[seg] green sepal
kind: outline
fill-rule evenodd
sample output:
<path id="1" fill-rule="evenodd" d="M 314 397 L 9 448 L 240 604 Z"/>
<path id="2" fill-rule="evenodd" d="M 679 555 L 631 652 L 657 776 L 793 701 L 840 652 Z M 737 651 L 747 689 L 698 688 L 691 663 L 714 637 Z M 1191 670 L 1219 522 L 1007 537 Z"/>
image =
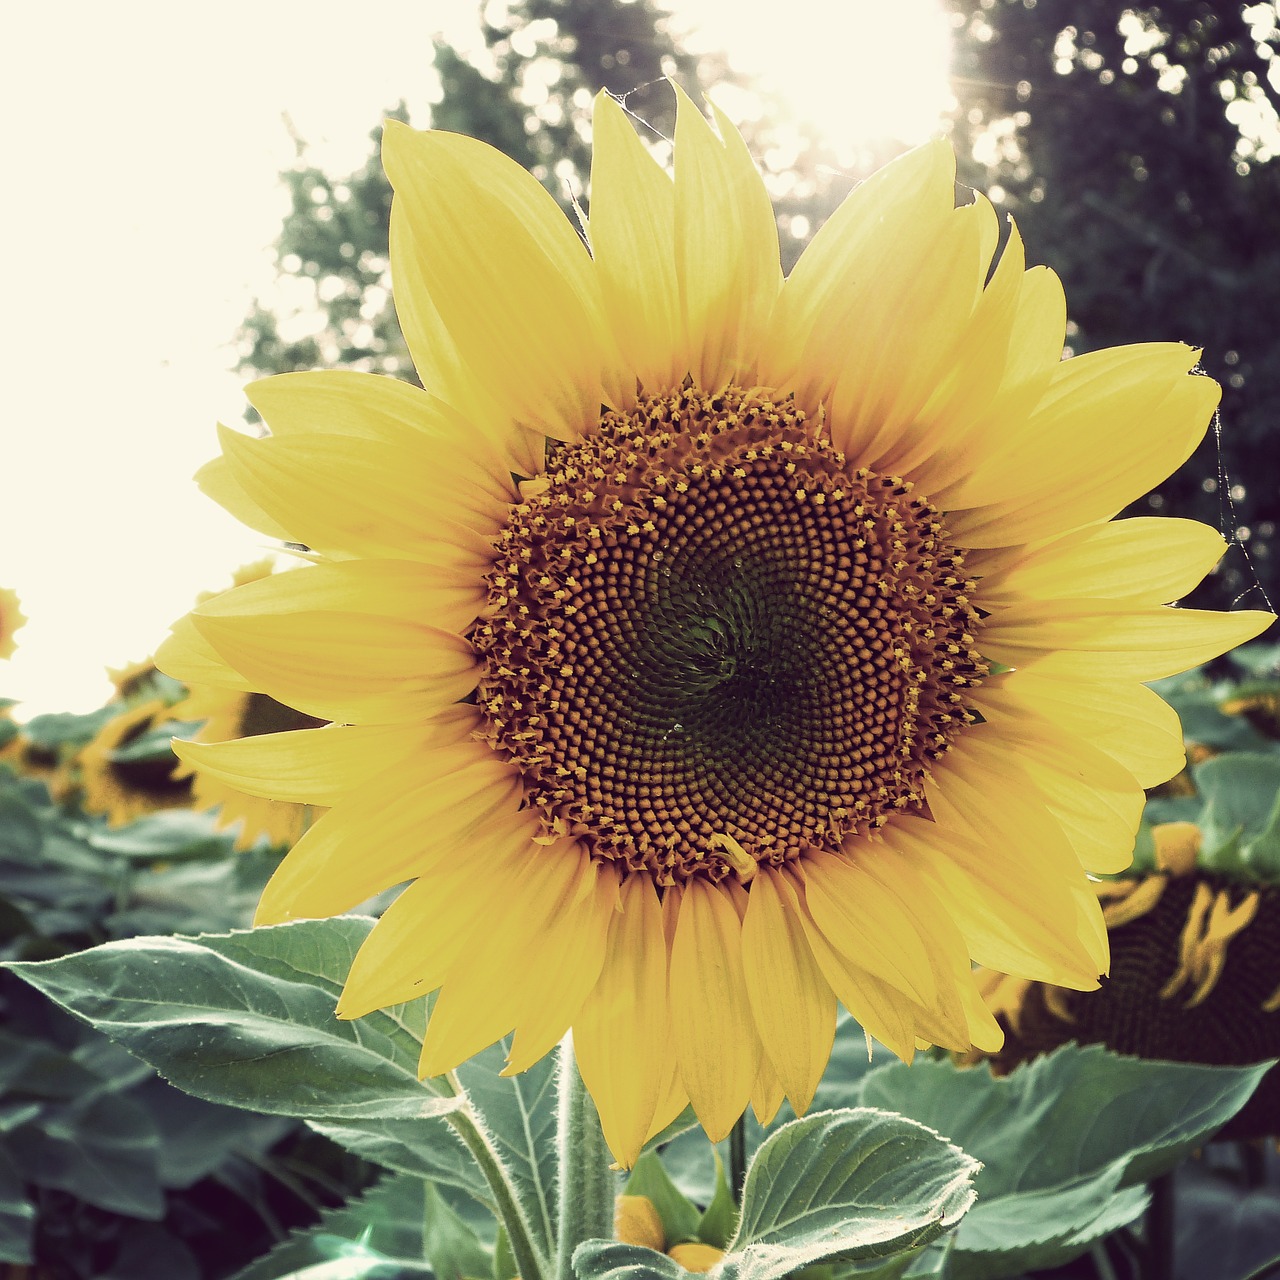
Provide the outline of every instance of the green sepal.
<path id="1" fill-rule="evenodd" d="M 623 1187 L 623 1195 L 647 1197 L 653 1205 L 663 1225 L 667 1247 L 677 1243 L 699 1239 L 700 1215 L 698 1209 L 674 1184 L 658 1156 L 651 1152 L 639 1157 Z"/>
<path id="2" fill-rule="evenodd" d="M 712 1150 L 715 1163 L 715 1191 L 710 1203 L 698 1222 L 697 1237 L 701 1242 L 724 1250 L 737 1227 L 738 1211 L 719 1151 Z"/>

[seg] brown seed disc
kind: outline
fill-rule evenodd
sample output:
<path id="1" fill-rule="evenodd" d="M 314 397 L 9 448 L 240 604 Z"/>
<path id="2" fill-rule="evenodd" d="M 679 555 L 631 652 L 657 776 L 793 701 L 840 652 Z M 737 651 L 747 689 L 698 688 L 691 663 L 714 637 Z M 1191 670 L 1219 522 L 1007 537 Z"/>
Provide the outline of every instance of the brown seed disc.
<path id="1" fill-rule="evenodd" d="M 713 398 L 691 387 L 673 396 L 647 398 L 631 413 L 609 412 L 583 441 L 556 447 L 544 476 L 528 484 L 496 543 L 497 559 L 489 578 L 492 612 L 470 634 L 483 665 L 477 698 L 487 720 L 482 736 L 523 774 L 526 798 L 551 832 L 580 836 L 594 855 L 650 871 L 660 884 L 793 858 L 807 848 L 836 849 L 847 834 L 880 826 L 894 813 L 922 807 L 924 773 L 968 720 L 963 691 L 986 673 L 973 641 L 979 623 L 958 551 L 945 541 L 938 513 L 903 480 L 851 468 L 794 406 L 731 389 Z"/>

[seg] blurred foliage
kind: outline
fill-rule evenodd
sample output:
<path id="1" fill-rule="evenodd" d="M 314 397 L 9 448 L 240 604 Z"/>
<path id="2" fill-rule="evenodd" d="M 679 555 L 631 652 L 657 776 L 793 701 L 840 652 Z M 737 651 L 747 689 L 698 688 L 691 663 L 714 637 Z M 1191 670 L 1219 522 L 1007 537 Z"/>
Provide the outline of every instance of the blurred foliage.
<path id="1" fill-rule="evenodd" d="M 92 1280 L 190 1280 L 228 1276 L 319 1213 L 369 1183 L 369 1166 L 290 1118 L 259 1115 L 202 1101 L 180 1091 L 99 1032 L 76 1020 L 7 971 L 0 974 L 0 1263 L 36 1264 L 37 1275 Z M 20 726 L 0 718 L 0 961 L 41 960 L 70 955 L 100 943 L 150 932 L 221 930 L 244 926 L 280 852 L 260 847 L 245 855 L 233 855 L 233 837 L 216 832 L 213 817 L 183 809 L 154 813 L 116 829 L 78 805 L 77 757 L 106 723 L 127 713 L 128 703 L 115 701 L 90 715 L 45 715 Z M 167 739 L 148 748 L 173 760 Z"/>
<path id="2" fill-rule="evenodd" d="M 1153 825 L 1186 821 L 1199 827 L 1202 843 L 1195 861 L 1198 869 L 1254 884 L 1280 885 L 1280 644 L 1252 644 L 1236 650 L 1205 666 L 1152 684 L 1180 715 L 1189 760 L 1184 772 L 1149 794 L 1134 856 L 1134 872 L 1157 870 Z"/>

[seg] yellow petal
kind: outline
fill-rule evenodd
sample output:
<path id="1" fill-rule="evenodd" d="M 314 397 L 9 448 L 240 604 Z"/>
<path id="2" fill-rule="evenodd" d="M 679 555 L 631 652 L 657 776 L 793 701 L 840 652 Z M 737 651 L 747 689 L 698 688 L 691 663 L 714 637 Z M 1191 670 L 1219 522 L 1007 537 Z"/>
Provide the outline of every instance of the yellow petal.
<path id="1" fill-rule="evenodd" d="M 1097 911 L 1097 901 L 1078 869 L 1074 879 L 1062 878 L 1040 862 L 1033 848 L 1012 848 L 996 839 L 980 842 L 921 819 L 904 818 L 891 823 L 885 834 L 885 846 L 909 860 L 928 880 L 962 934 L 970 956 L 980 964 L 1023 977 L 1081 989 L 1097 987 L 1097 970 L 1090 952 L 1080 943 L 1082 917 Z"/>
<path id="2" fill-rule="evenodd" d="M 420 132 L 388 119 L 383 134 L 383 162 L 395 194 L 392 210 L 392 271 L 398 307 L 404 294 L 410 303 L 404 332 L 425 386 L 464 412 L 474 400 L 490 398 L 512 423 L 571 441 L 596 420 L 606 393 L 606 362 L 616 359 L 604 325 L 595 270 L 583 244 L 548 192 L 530 175 L 498 150 L 470 137 L 438 131 Z M 430 349 L 440 336 L 413 322 L 417 307 L 436 315 L 457 357 L 454 366 Z"/>
<path id="3" fill-rule="evenodd" d="M 520 873 L 502 886 L 503 892 L 491 898 L 490 909 L 450 968 L 428 1023 L 419 1066 L 422 1075 L 437 1075 L 452 1069 L 514 1029 L 530 1027 L 527 1044 L 512 1047 L 511 1069 L 527 1066 L 548 1051 L 567 1030 L 603 966 L 612 896 L 601 894 L 598 866 L 580 849 L 566 841 L 560 845 L 531 847 Z"/>
<path id="4" fill-rule="evenodd" d="M 480 851 L 488 875 L 489 848 L 525 848 L 537 833 L 536 821 L 526 812 L 517 811 L 520 791 L 518 774 L 479 743 L 466 744 L 431 752 L 416 752 L 382 772 L 319 819 L 290 850 L 263 891 L 255 921 L 261 925 L 301 917 L 322 917 L 348 910 L 377 893 L 436 867 L 464 843 Z"/>
<path id="5" fill-rule="evenodd" d="M 289 531 L 253 501 L 234 477 L 226 458 L 220 456 L 207 462 L 196 472 L 195 479 L 200 490 L 247 527 L 281 541 L 290 541 Z M 219 424 L 219 432 L 226 429 Z"/>
<path id="6" fill-rule="evenodd" d="M 967 324 L 938 370 L 910 429 L 891 445 L 879 466 L 893 474 L 910 476 L 922 492 L 934 495 L 970 472 L 992 437 L 1001 435 L 1011 420 L 1025 417 L 1038 401 L 1061 357 L 1066 305 L 1056 278 L 1043 267 L 1026 271 L 1022 240 L 1013 224 L 995 268 Z"/>
<path id="7" fill-rule="evenodd" d="M 199 631 L 190 615 L 186 615 L 174 624 L 169 635 L 157 649 L 154 659 L 156 667 L 165 674 L 193 686 L 211 686 L 243 692 L 255 692 L 253 684 L 228 664 Z"/>
<path id="8" fill-rule="evenodd" d="M 336 1010 L 339 1018 L 354 1019 L 374 1010 L 420 998 L 438 989 L 475 931 L 492 910 L 494 894 L 476 883 L 475 869 L 464 860 L 444 863 L 406 888 L 385 911 L 356 954 Z M 494 876 L 516 877 L 529 846 L 516 849 L 489 848 L 486 861 Z"/>
<path id="9" fill-rule="evenodd" d="M 760 1050 L 742 968 L 741 921 L 727 892 L 696 877 L 689 882 L 681 897 L 670 959 L 670 1002 L 673 1036 L 682 1081 L 697 1115 L 713 1142 L 724 1138 L 747 1106 L 759 1068 Z"/>
<path id="10" fill-rule="evenodd" d="M 626 1168 L 632 1166 L 649 1134 L 660 1102 L 670 1041 L 669 1018 L 667 1011 L 667 950 L 662 928 L 661 907 L 649 877 L 635 874 L 621 884 L 618 912 L 611 923 L 606 955 L 599 979 L 587 997 L 573 1025 L 574 1044 L 579 1068 L 598 1110 L 609 1149 Z"/>
<path id="11" fill-rule="evenodd" d="M 947 494 L 950 528 L 963 545 L 975 547 L 1007 546 L 1055 535 L 1112 515 L 1177 469 L 1203 436 L 1221 392 L 1216 382 L 1188 373 L 1199 352 L 1179 344 L 1155 343 L 1088 352 L 1063 363 L 1025 425 L 1013 423 L 1001 449 L 990 454 L 972 477 Z"/>
<path id="12" fill-rule="evenodd" d="M 801 904 L 800 919 L 811 950 L 825 978 L 840 1002 L 867 1033 L 884 1044 L 905 1061 L 910 1062 L 915 1052 L 916 1022 L 919 1007 L 899 990 L 879 980 L 834 948 Z"/>
<path id="13" fill-rule="evenodd" d="M 919 1004 L 929 1004 L 937 995 L 926 942 L 919 935 L 902 903 L 869 874 L 868 859 L 851 860 L 812 850 L 805 858 L 805 898 L 808 913 L 834 946 L 882 981 L 898 989 Z"/>
<path id="14" fill-rule="evenodd" d="M 771 202 L 743 140 L 722 112 L 712 105 L 720 137 L 677 85 L 677 111 L 675 138 L 675 265 L 687 340 L 686 364 L 696 383 L 709 393 L 720 390 L 730 381 L 752 385 L 764 328 L 782 282 L 776 224 Z"/>
<path id="15" fill-rule="evenodd" d="M 618 907 L 619 874 L 615 866 L 583 857 L 583 887 L 578 889 L 560 928 L 547 932 L 535 918 L 531 923 L 530 942 L 522 947 L 514 937 L 508 955 L 515 965 L 541 950 L 541 963 L 530 964 L 522 979 L 524 985 L 521 1012 L 504 1075 L 516 1074 L 535 1064 L 563 1038 L 599 980 L 607 952 L 610 929 Z"/>
<path id="16" fill-rule="evenodd" d="M 666 1238 L 664 1226 L 653 1203 L 648 1197 L 637 1195 L 619 1195 L 615 1198 L 614 1211 L 614 1238 L 623 1243 L 637 1245 L 660 1252 L 666 1251 Z"/>
<path id="17" fill-rule="evenodd" d="M 465 417 L 443 400 L 399 379 L 347 370 L 324 370 L 279 374 L 255 381 L 246 388 L 246 397 L 263 418 L 274 436 L 307 436 L 319 432 L 391 444 L 411 438 L 440 456 L 455 455 L 473 469 L 485 470 L 500 486 L 508 484 L 511 469 L 519 472 L 524 450 L 535 438 L 527 433 L 514 440 L 509 430 L 485 432 L 486 423 Z"/>
<path id="18" fill-rule="evenodd" d="M 828 402 L 832 437 L 854 465 L 867 465 L 884 472 L 889 460 L 916 446 L 928 432 L 928 424 L 917 421 L 918 413 L 943 375 L 973 318 L 998 238 L 998 224 L 990 203 L 981 197 L 977 203 L 952 210 L 927 245 L 909 240 L 893 260 L 894 281 L 874 293 L 870 306 L 856 316 L 856 330 L 849 333 L 839 374 Z"/>
<path id="19" fill-rule="evenodd" d="M 1172 602 L 1196 587 L 1226 550 L 1226 542 L 1218 532 L 1197 521 L 1167 517 L 1145 517 L 1114 521 L 1083 529 L 1035 548 L 1008 563 L 1009 567 L 981 581 L 982 607 L 1022 599 L 1104 598 L 1153 605 Z"/>
<path id="20" fill-rule="evenodd" d="M 1149 681 L 1183 672 L 1262 634 L 1274 621 L 1274 614 L 1245 610 L 1226 613 L 1164 607 L 1093 609 L 1083 611 L 1079 602 L 1024 602 L 989 618 L 984 625 L 981 643 L 984 656 L 1008 666 L 1059 677 Z"/>
<path id="21" fill-rule="evenodd" d="M 751 1095 L 751 1108 L 760 1126 L 767 1126 L 773 1122 L 785 1099 L 784 1088 L 768 1057 L 762 1056 L 758 1076 Z"/>
<path id="22" fill-rule="evenodd" d="M 904 256 L 914 262 L 934 240 L 954 208 L 954 155 L 948 143 L 934 142 L 908 152 L 856 187 L 813 237 L 780 291 L 762 349 L 761 380 L 796 395 L 801 405 L 812 411 L 827 398 L 844 368 L 850 341 L 872 337 L 860 320 L 866 308 L 878 309 L 903 281 Z"/>
<path id="23" fill-rule="evenodd" d="M 173 747 L 178 758 L 245 794 L 281 801 L 331 806 L 428 741 L 431 732 L 418 723 L 393 726 L 336 726 L 272 733 L 213 743 L 174 740 Z"/>
<path id="24" fill-rule="evenodd" d="M 788 904 L 786 893 L 776 884 L 777 873 L 764 866 L 751 883 L 742 930 L 742 956 L 748 996 L 765 1051 L 791 1104 L 799 1115 L 808 1108 L 829 1058 L 835 1030 L 836 1000 L 812 956 L 798 916 L 798 908 Z"/>
<path id="25" fill-rule="evenodd" d="M 1137 682 L 1073 680 L 1041 674 L 1036 668 L 987 679 L 971 693 L 974 703 L 988 719 L 1010 718 L 1017 721 L 1027 717 L 1039 718 L 1076 737 L 1086 739 L 1099 749 L 1119 761 L 1144 788 L 1154 787 L 1176 775 L 1185 766 L 1185 751 L 1178 714 L 1151 689 Z"/>
<path id="26" fill-rule="evenodd" d="M 455 702 L 475 687 L 477 666 L 472 648 L 463 638 L 400 619 L 348 613 L 314 611 L 280 615 L 237 617 L 193 615 L 197 628 L 216 650 L 258 690 L 319 719 L 346 723 L 392 723 L 427 716 Z"/>
<path id="27" fill-rule="evenodd" d="M 290 530 L 291 538 L 327 556 L 424 560 L 441 568 L 441 577 L 455 578 L 474 601 L 483 599 L 481 581 L 493 558 L 492 543 L 515 496 L 508 481 L 505 494 L 482 473 L 463 467 L 459 459 L 417 447 L 412 439 L 393 444 L 329 434 L 256 440 L 225 429 L 219 436 L 231 474 L 249 496 Z"/>
<path id="28" fill-rule="evenodd" d="M 675 199 L 673 182 L 646 150 L 619 104 L 604 90 L 599 91 L 594 105 L 589 232 L 592 253 L 598 270 L 604 309 L 623 355 L 648 393 L 660 393 L 677 387 L 688 370 L 682 357 L 680 296 L 675 267 Z"/>

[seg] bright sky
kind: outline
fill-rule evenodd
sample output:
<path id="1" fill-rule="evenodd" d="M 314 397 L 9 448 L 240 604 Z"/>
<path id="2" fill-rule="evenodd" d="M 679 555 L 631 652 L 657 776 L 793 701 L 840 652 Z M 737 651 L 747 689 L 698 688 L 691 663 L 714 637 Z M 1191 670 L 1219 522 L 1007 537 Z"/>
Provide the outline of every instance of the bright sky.
<path id="1" fill-rule="evenodd" d="M 7 55 L 0 79 L 0 157 L 10 193 L 0 214 L 7 255 L 1 339 L 10 385 L 0 437 L 0 585 L 17 589 L 27 618 L 14 660 L 0 669 L 0 695 L 21 699 L 19 716 L 96 707 L 108 693 L 103 667 L 125 665 L 149 654 L 200 590 L 226 586 L 233 568 L 261 554 L 262 542 L 201 496 L 189 477 L 216 450 L 214 423 L 240 421 L 243 404 L 230 341 L 255 296 L 270 292 L 271 250 L 287 202 L 277 175 L 294 157 L 284 112 L 329 172 L 349 172 L 367 155 L 367 135 L 384 106 L 405 97 L 416 125 L 428 123 L 430 43 L 436 30 L 465 40 L 478 7 L 474 0 L 387 0 L 364 7 L 356 30 L 351 5 L 324 0 L 224 0 L 214 7 L 135 2 L 123 7 L 74 0 L 66 5 L 17 5 L 5 17 Z M 726 49 L 741 70 L 757 72 L 803 116 L 816 118 L 839 145 L 884 131 L 914 142 L 934 132 L 945 100 L 946 36 L 934 0 L 787 0 L 785 29 L 775 5 L 734 0 L 678 0 L 677 15 L 698 28 L 700 43 Z M 908 93 L 889 99 L 885 73 Z"/>

